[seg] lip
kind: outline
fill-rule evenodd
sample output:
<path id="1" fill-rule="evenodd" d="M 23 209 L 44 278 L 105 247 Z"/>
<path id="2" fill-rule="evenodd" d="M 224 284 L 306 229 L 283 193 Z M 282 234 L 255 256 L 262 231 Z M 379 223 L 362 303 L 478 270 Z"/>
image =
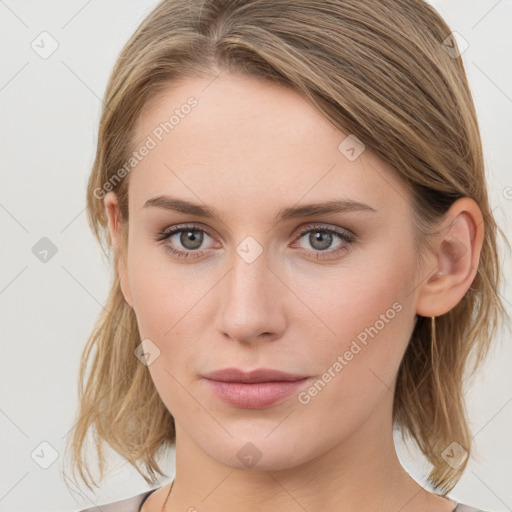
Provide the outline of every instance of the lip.
<path id="1" fill-rule="evenodd" d="M 210 380 L 225 382 L 252 383 L 275 382 L 289 382 L 301 380 L 308 377 L 307 375 L 296 375 L 278 370 L 263 368 L 257 369 L 250 371 L 245 371 L 235 368 L 227 368 L 205 374 L 203 377 Z"/>
<path id="2" fill-rule="evenodd" d="M 237 408 L 250 409 L 259 409 L 268 407 L 282 401 L 300 389 L 309 378 L 309 376 L 291 374 L 283 371 L 263 368 L 247 372 L 234 368 L 227 368 L 202 375 L 214 394 L 223 401 Z"/>

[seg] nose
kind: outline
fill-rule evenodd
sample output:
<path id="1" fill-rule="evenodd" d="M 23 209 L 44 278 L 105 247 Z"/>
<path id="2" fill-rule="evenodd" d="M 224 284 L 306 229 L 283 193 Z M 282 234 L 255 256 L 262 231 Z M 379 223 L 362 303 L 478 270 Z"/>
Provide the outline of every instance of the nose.
<path id="1" fill-rule="evenodd" d="M 286 328 L 287 319 L 285 310 L 286 288 L 274 270 L 269 267 L 265 253 L 261 253 L 253 262 L 248 262 L 238 255 L 234 254 L 232 267 L 218 288 L 216 300 L 219 307 L 217 311 L 216 324 L 217 330 L 230 339 L 244 343 L 248 343 L 265 340 L 269 341 L 280 338 Z"/>

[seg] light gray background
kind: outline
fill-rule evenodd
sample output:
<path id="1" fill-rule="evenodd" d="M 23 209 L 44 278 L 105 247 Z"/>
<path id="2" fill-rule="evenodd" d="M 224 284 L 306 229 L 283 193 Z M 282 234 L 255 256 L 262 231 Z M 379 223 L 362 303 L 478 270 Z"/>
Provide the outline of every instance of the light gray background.
<path id="1" fill-rule="evenodd" d="M 112 456 L 112 472 L 95 495 L 71 482 L 72 494 L 64 484 L 70 474 L 63 461 L 65 441 L 77 403 L 76 386 L 79 356 L 108 292 L 111 271 L 87 226 L 85 211 L 85 189 L 94 154 L 102 96 L 109 73 L 122 46 L 156 1 L 120 1 L 0 1 L 0 46 L 2 50 L 0 84 L 2 185 L 0 191 L 0 216 L 2 228 L 0 294 L 2 313 L 0 423 L 0 511 L 71 511 L 132 496 L 149 488 L 138 473 L 118 457 Z M 463 56 L 479 114 L 487 164 L 489 188 L 494 211 L 502 226 L 512 221 L 511 129 L 512 125 L 512 68 L 509 61 L 512 44 L 512 4 L 510 0 L 491 1 L 439 0 L 433 3 L 451 27 L 470 44 Z M 510 334 L 505 330 L 478 376 L 468 390 L 469 413 L 479 460 L 471 459 L 467 472 L 450 495 L 455 499 L 491 511 L 512 510 L 512 391 Z M 49 32 L 59 45 L 52 55 L 44 60 L 30 46 L 43 30 Z M 48 237 L 58 249 L 56 254 L 43 264 L 31 250 L 42 237 Z M 400 454 L 408 470 L 422 483 L 422 463 L 401 447 Z M 512 300 L 509 254 L 502 250 L 508 283 L 501 293 L 510 315 Z M 53 448 L 59 457 L 45 470 L 37 462 L 49 462 Z M 163 465 L 172 479 L 175 466 L 171 456 Z M 511 227 L 505 229 L 512 241 Z"/>

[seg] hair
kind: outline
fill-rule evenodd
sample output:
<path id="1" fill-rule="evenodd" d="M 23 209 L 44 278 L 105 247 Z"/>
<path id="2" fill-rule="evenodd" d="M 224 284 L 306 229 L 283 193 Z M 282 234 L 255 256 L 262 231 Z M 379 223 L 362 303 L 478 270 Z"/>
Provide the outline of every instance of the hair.
<path id="1" fill-rule="evenodd" d="M 87 189 L 88 222 L 109 259 L 114 251 L 102 200 L 107 190 L 113 189 L 118 197 L 124 252 L 128 217 L 128 172 L 121 172 L 135 148 L 136 128 L 142 112 L 178 79 L 216 76 L 224 72 L 266 79 L 295 90 L 335 127 L 356 137 L 394 171 L 410 193 L 416 250 L 420 262 L 429 237 L 453 202 L 465 196 L 477 201 L 486 224 L 478 269 L 470 288 L 458 304 L 436 320 L 435 334 L 429 318 L 419 317 L 398 370 L 393 407 L 393 421 L 402 433 L 413 439 L 432 467 L 427 480 L 442 494 L 449 492 L 461 477 L 469 457 L 457 468 L 450 467 L 441 454 L 454 440 L 471 454 L 471 438 L 465 406 L 464 383 L 484 359 L 501 318 L 506 314 L 498 292 L 502 277 L 497 246 L 497 234 L 507 239 L 493 217 L 486 188 L 484 163 L 477 117 L 463 64 L 450 30 L 437 12 L 423 0 L 279 0 L 169 0 L 160 2 L 143 21 L 121 51 L 109 78 L 99 128 L 97 149 Z M 94 430 L 101 480 L 104 475 L 103 441 L 129 462 L 150 485 L 156 483 L 156 472 L 165 476 L 157 462 L 159 453 L 175 443 L 174 419 L 159 396 L 146 366 L 133 355 L 141 341 L 134 312 L 124 299 L 118 277 L 118 260 L 114 253 L 111 292 L 82 353 L 79 376 L 79 406 L 72 438 L 73 466 L 90 489 L 87 475 L 96 484 L 82 455 L 88 431 Z M 446 41 L 456 50 L 448 52 Z"/>

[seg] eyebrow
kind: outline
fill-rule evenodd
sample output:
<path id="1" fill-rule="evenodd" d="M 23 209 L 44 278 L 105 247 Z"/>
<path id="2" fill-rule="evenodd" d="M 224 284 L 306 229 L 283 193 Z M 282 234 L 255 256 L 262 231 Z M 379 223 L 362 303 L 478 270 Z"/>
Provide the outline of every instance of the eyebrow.
<path id="1" fill-rule="evenodd" d="M 290 207 L 282 209 L 276 216 L 276 221 L 281 222 L 302 217 L 334 213 L 340 213 L 356 211 L 364 211 L 377 213 L 377 210 L 367 204 L 348 199 L 336 199 L 319 203 L 312 203 L 299 206 Z M 220 218 L 219 214 L 212 208 L 195 203 L 169 196 L 164 195 L 155 197 L 146 201 L 143 208 L 151 207 L 155 207 L 211 219 Z"/>

